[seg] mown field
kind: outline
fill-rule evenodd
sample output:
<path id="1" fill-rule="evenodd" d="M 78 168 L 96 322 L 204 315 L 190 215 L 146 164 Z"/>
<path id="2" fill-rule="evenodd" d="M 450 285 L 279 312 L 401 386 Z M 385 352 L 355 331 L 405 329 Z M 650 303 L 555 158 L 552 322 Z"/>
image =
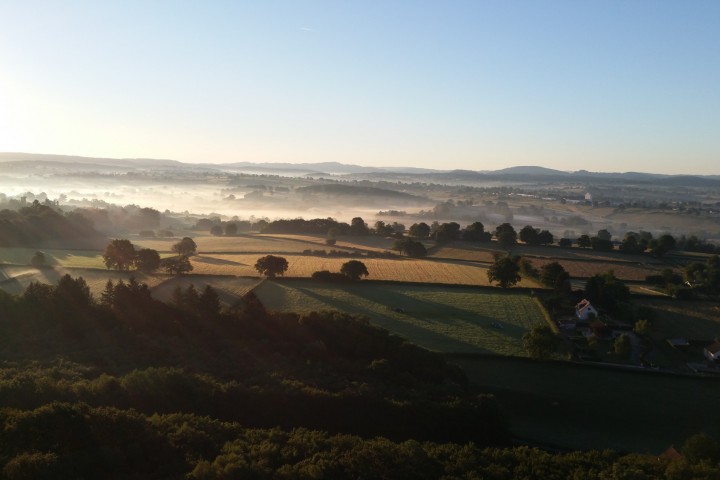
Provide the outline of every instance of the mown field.
<path id="1" fill-rule="evenodd" d="M 360 260 L 367 266 L 370 280 L 379 280 L 421 283 L 440 283 L 489 286 L 486 269 L 482 266 L 460 262 L 450 262 L 410 259 L 404 258 L 388 259 L 364 258 Z M 194 273 L 209 275 L 229 275 L 250 276 L 257 275 L 254 265 L 260 255 L 256 254 L 202 254 L 191 257 Z M 289 267 L 284 276 L 293 277 L 310 277 L 315 271 L 326 270 L 338 272 L 343 264 L 352 259 L 295 255 L 282 255 L 288 261 Z M 519 286 L 536 287 L 537 283 L 531 280 L 523 280 Z"/>
<path id="2" fill-rule="evenodd" d="M 522 335 L 533 325 L 545 323 L 543 315 L 534 299 L 528 293 L 517 291 L 495 291 L 474 288 L 396 285 L 364 283 L 344 285 L 331 285 L 305 280 L 284 280 L 263 282 L 254 292 L 267 308 L 272 310 L 303 313 L 330 309 L 365 315 L 372 323 L 387 329 L 431 350 L 446 352 L 490 353 L 521 356 L 525 355 L 521 340 Z M 493 322 L 499 323 L 503 328 L 493 327 Z"/>
<path id="3" fill-rule="evenodd" d="M 472 384 L 484 392 L 490 392 L 496 395 L 509 418 L 511 431 L 520 438 L 573 449 L 601 449 L 610 448 L 658 455 L 671 445 L 681 445 L 687 437 L 702 431 L 716 437 L 720 434 L 720 411 L 717 407 L 717 399 L 720 394 L 720 379 L 704 379 L 610 370 L 579 365 L 523 361 L 518 359 L 495 357 L 479 358 L 452 358 L 451 362 L 459 365 L 464 369 Z"/>

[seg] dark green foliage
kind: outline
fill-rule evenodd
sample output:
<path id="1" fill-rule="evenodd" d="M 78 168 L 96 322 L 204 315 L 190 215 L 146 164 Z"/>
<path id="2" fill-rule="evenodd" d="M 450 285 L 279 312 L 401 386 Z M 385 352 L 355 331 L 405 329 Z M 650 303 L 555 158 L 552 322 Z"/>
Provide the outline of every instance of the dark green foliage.
<path id="1" fill-rule="evenodd" d="M 557 292 L 566 291 L 570 291 L 570 282 L 569 284 L 570 277 L 567 271 L 557 262 L 551 262 L 541 267 L 540 280 L 543 285 L 553 289 Z"/>
<path id="2" fill-rule="evenodd" d="M 503 257 L 498 259 L 488 268 L 487 275 L 490 282 L 497 282 L 501 288 L 507 288 L 516 284 L 521 280 L 520 272 L 520 268 L 518 264 L 518 259 L 514 259 L 510 257 Z"/>
<path id="3" fill-rule="evenodd" d="M 278 275 L 282 276 L 288 270 L 288 263 L 285 258 L 271 255 L 267 255 L 258 259 L 255 265 L 255 269 L 260 273 L 270 278 L 273 278 Z"/>
<path id="4" fill-rule="evenodd" d="M 176 275 L 180 275 L 184 273 L 187 273 L 193 270 L 193 267 L 187 255 L 181 255 L 174 257 L 170 257 L 160 260 L 160 267 L 170 274 Z"/>
<path id="5" fill-rule="evenodd" d="M 349 235 L 357 235 L 361 236 L 368 235 L 370 231 L 367 225 L 361 217 L 356 217 L 351 220 L 351 223 L 349 229 Z"/>
<path id="6" fill-rule="evenodd" d="M 64 244 L 98 240 L 98 233 L 94 230 L 92 222 L 81 215 L 73 212 L 65 214 L 48 205 L 42 204 L 35 200 L 32 204 L 21 208 L 17 211 L 7 210 L 0 211 L 0 246 L 20 246 L 24 247 L 33 246 L 41 246 L 49 242 Z"/>
<path id="7" fill-rule="evenodd" d="M 430 234 L 430 227 L 425 222 L 415 223 L 415 224 L 411 225 L 408 232 L 411 237 L 423 239 L 428 238 Z"/>
<path id="8" fill-rule="evenodd" d="M 369 274 L 367 268 L 363 262 L 356 260 L 351 260 L 346 262 L 341 266 L 340 273 L 344 275 L 354 281 L 359 280 L 363 276 L 367 277 Z"/>
<path id="9" fill-rule="evenodd" d="M 484 225 L 480 222 L 474 222 L 466 227 L 466 228 L 463 232 L 463 240 L 470 241 L 474 241 L 481 242 L 485 243 L 491 241 L 492 235 L 491 233 L 484 230 Z"/>
<path id="10" fill-rule="evenodd" d="M 158 269 L 161 263 L 161 259 L 157 251 L 152 249 L 142 249 L 137 251 L 134 263 L 137 269 L 144 272 L 152 272 Z"/>
<path id="11" fill-rule="evenodd" d="M 553 333 L 547 325 L 536 325 L 528 332 L 523 335 L 523 344 L 530 357 L 536 359 L 549 359 L 558 347 L 558 339 Z"/>
<path id="12" fill-rule="evenodd" d="M 421 258 L 427 256 L 427 251 L 425 247 L 422 243 L 407 238 L 402 240 L 397 240 L 394 242 L 393 249 L 400 251 L 401 255 L 403 254 L 413 258 Z"/>
<path id="13" fill-rule="evenodd" d="M 593 250 L 600 251 L 613 251 L 613 245 L 611 240 L 602 238 L 596 236 L 590 239 L 590 245 Z"/>
<path id="14" fill-rule="evenodd" d="M 592 243 L 590 237 L 587 235 L 581 235 L 577 240 L 578 247 L 583 248 L 590 248 Z"/>
<path id="15" fill-rule="evenodd" d="M 179 242 L 173 245 L 172 251 L 182 256 L 186 256 L 195 254 L 197 250 L 197 246 L 193 239 L 189 237 L 183 237 Z"/>
<path id="16" fill-rule="evenodd" d="M 622 305 L 629 301 L 630 297 L 630 293 L 628 287 L 622 282 L 615 277 L 613 272 L 610 271 L 604 274 L 596 274 L 587 281 L 585 289 L 585 297 L 594 304 L 612 311 L 616 311 Z"/>
<path id="17" fill-rule="evenodd" d="M 438 228 L 434 231 L 434 238 L 436 242 L 441 243 L 446 243 L 446 242 L 459 239 L 460 233 L 460 225 L 455 222 L 446 223 L 440 224 Z"/>
<path id="18" fill-rule="evenodd" d="M 510 223 L 503 223 L 496 228 L 495 235 L 498 242 L 501 246 L 505 247 L 514 246 L 517 242 L 517 233 Z"/>
<path id="19" fill-rule="evenodd" d="M 134 245 L 128 239 L 115 239 L 107 246 L 103 255 L 104 263 L 108 269 L 112 268 L 123 271 L 128 270 L 134 265 L 136 253 Z"/>
<path id="20" fill-rule="evenodd" d="M 346 223 L 341 223 L 336 221 L 331 218 L 319 218 L 310 220 L 298 219 L 286 219 L 276 220 L 263 226 L 261 230 L 264 233 L 284 233 L 307 234 L 329 234 L 330 230 L 333 229 L 333 236 L 344 235 L 351 234 L 351 226 Z M 367 226 L 362 222 L 363 229 L 361 234 L 368 234 Z"/>

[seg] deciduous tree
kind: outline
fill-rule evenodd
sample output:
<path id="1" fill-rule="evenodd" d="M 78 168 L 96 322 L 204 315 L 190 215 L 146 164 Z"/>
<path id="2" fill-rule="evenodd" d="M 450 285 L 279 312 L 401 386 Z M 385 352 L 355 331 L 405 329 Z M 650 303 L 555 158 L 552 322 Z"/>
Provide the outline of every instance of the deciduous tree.
<path id="1" fill-rule="evenodd" d="M 134 245 L 127 239 L 115 239 L 107 246 L 104 254 L 103 255 L 104 263 L 108 269 L 112 268 L 123 271 L 128 270 L 134 265 L 135 257 L 136 253 Z"/>
<path id="2" fill-rule="evenodd" d="M 519 273 L 520 268 L 516 261 L 509 257 L 503 257 L 498 259 L 488 268 L 487 275 L 490 282 L 496 282 L 503 288 L 507 288 L 516 284 L 522 279 Z"/>
<path id="3" fill-rule="evenodd" d="M 260 273 L 270 278 L 274 278 L 277 274 L 281 276 L 288 270 L 288 263 L 285 258 L 271 255 L 267 255 L 258 259 L 255 265 L 255 269 Z"/>
<path id="4" fill-rule="evenodd" d="M 369 273 L 364 263 L 360 261 L 356 260 L 352 260 L 345 263 L 341 266 L 340 272 L 344 275 L 353 280 L 359 280 L 361 276 L 368 276 Z"/>

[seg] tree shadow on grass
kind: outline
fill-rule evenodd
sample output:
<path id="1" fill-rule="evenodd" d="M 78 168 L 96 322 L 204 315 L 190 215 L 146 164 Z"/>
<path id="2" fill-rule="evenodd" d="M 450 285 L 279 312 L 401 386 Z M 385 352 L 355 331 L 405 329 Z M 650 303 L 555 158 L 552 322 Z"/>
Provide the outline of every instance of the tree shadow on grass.
<path id="1" fill-rule="evenodd" d="M 212 257 L 193 256 L 193 262 L 204 263 L 214 265 L 223 265 L 244 266 L 248 266 L 248 265 L 240 262 Z"/>
<path id="2" fill-rule="evenodd" d="M 373 323 L 424 347 L 437 351 L 454 352 L 493 353 L 476 342 L 465 341 L 450 334 L 442 332 L 443 327 L 454 328 L 465 328 L 476 331 L 478 336 L 502 336 L 502 331 L 489 330 L 481 324 L 491 322 L 485 317 L 478 323 L 457 317 L 469 315 L 467 311 L 451 308 L 451 313 L 443 314 L 451 317 L 440 320 L 434 320 L 422 317 L 410 311 L 402 313 L 392 310 L 413 301 L 413 309 L 422 311 L 422 303 L 428 308 L 438 310 L 437 303 L 420 301 L 402 294 L 395 293 L 389 305 L 387 301 L 380 301 L 372 295 L 362 295 L 358 293 L 363 287 L 342 286 L 336 288 L 343 291 L 350 296 L 359 296 L 371 302 L 388 307 L 388 312 L 384 314 L 350 301 L 325 297 L 319 294 L 314 290 L 301 287 L 295 287 L 305 295 L 344 312 L 359 314 L 369 317 Z M 508 340 L 500 338 L 501 343 Z"/>

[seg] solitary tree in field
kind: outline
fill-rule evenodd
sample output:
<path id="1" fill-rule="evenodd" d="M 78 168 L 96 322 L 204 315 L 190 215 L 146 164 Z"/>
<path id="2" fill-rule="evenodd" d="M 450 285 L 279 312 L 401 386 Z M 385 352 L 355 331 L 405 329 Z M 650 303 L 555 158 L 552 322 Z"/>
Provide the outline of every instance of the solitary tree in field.
<path id="1" fill-rule="evenodd" d="M 189 237 L 184 237 L 181 241 L 172 246 L 172 251 L 181 255 L 190 255 L 195 254 L 197 250 L 197 246 L 193 239 Z"/>
<path id="2" fill-rule="evenodd" d="M 31 265 L 36 268 L 40 268 L 46 266 L 46 257 L 44 253 L 40 251 L 36 251 L 36 252 L 31 259 Z"/>
<path id="3" fill-rule="evenodd" d="M 345 263 L 341 266 L 340 273 L 348 277 L 353 280 L 359 280 L 361 276 L 368 276 L 369 273 L 364 263 L 360 261 L 356 260 L 352 260 Z"/>
<path id="4" fill-rule="evenodd" d="M 271 255 L 267 255 L 258 259 L 255 265 L 255 269 L 260 273 L 270 278 L 274 278 L 277 274 L 281 276 L 288 270 L 288 263 L 285 258 Z"/>
<path id="5" fill-rule="evenodd" d="M 113 268 L 119 270 L 129 270 L 132 265 L 134 265 L 136 253 L 134 246 L 128 239 L 115 239 L 107 246 L 104 254 L 103 255 L 104 263 L 108 269 Z"/>
<path id="6" fill-rule="evenodd" d="M 519 265 L 511 257 L 503 257 L 496 260 L 489 268 L 487 272 L 487 275 L 490 282 L 496 282 L 503 288 L 507 288 L 516 284 L 522 279 L 519 273 L 520 269 Z"/>

